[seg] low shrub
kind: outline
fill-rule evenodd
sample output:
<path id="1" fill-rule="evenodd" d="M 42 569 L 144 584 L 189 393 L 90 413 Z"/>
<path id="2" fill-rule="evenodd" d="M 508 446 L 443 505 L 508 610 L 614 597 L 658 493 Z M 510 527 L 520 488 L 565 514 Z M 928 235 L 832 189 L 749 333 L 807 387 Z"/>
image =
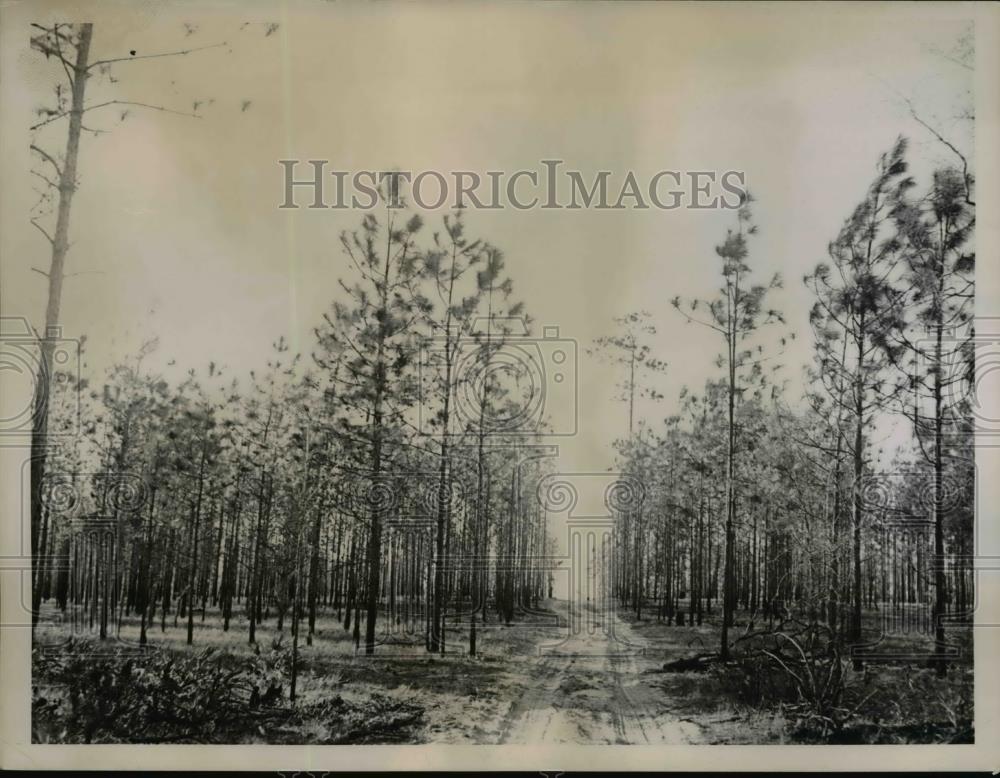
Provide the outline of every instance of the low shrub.
<path id="1" fill-rule="evenodd" d="M 227 743 L 250 742 L 287 743 L 329 743 L 402 742 L 410 738 L 410 729 L 423 718 L 421 706 L 377 694 L 359 701 L 348 701 L 338 694 L 305 705 L 293 705 L 287 698 L 291 652 L 277 641 L 267 650 L 257 650 L 249 658 L 209 649 L 190 654 L 151 649 L 139 654 L 118 650 L 108 653 L 105 645 L 73 639 L 56 653 L 34 653 L 32 740 L 39 743 Z"/>
<path id="2" fill-rule="evenodd" d="M 33 725 L 36 742 L 57 741 L 68 743 L 202 741 L 212 740 L 218 729 L 244 719 L 250 711 L 277 704 L 281 700 L 283 682 L 288 666 L 288 651 L 276 643 L 270 650 L 242 661 L 209 648 L 189 656 L 151 649 L 140 654 L 119 649 L 109 653 L 99 644 L 73 639 L 55 653 L 35 653 L 33 683 Z"/>

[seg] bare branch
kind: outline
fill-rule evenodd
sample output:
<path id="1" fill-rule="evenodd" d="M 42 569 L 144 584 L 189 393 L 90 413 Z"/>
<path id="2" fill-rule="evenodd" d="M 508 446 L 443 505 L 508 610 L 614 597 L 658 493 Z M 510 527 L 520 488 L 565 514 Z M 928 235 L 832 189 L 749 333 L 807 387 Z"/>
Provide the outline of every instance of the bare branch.
<path id="1" fill-rule="evenodd" d="M 54 240 L 50 234 L 38 223 L 36 219 L 30 219 L 30 223 L 38 229 L 50 243 L 54 245 Z"/>
<path id="2" fill-rule="evenodd" d="M 88 66 L 88 71 L 96 67 L 126 61 L 134 61 L 146 59 L 176 56 L 184 56 L 191 53 L 220 47 L 228 45 L 226 41 L 190 49 L 146 55 L 139 55 L 101 60 L 95 61 Z"/>
<path id="3" fill-rule="evenodd" d="M 48 177 L 36 170 L 33 169 L 29 172 L 44 181 L 47 185 L 54 189 L 58 189 L 58 184 L 52 180 Z"/>
<path id="4" fill-rule="evenodd" d="M 126 105 L 146 108 L 172 114 L 194 118 L 202 118 L 199 114 L 175 110 L 161 106 L 134 101 L 114 100 L 110 100 L 96 105 L 88 106 L 83 109 L 83 113 L 112 105 Z M 50 117 L 44 121 L 29 128 L 34 131 L 52 122 L 69 115 L 73 111 L 66 111 Z M 92 132 L 107 132 L 102 130 L 97 131 L 89 130 Z"/>
<path id="5" fill-rule="evenodd" d="M 35 144 L 31 144 L 30 149 L 36 152 L 52 165 L 60 177 L 62 176 L 62 172 L 61 168 L 52 156 Z"/>
<path id="6" fill-rule="evenodd" d="M 971 192 L 969 168 L 967 158 L 951 142 L 946 139 L 935 129 L 928 123 L 919 117 L 910 101 L 906 100 L 912 118 L 931 133 L 940 142 L 947 147 L 958 156 L 962 163 L 966 191 L 965 202 L 971 206 L 975 206 L 975 201 L 971 199 Z"/>
<path id="7" fill-rule="evenodd" d="M 68 60 L 63 53 L 60 41 L 61 37 L 58 32 L 58 23 L 55 28 L 55 43 L 58 55 L 70 86 L 71 91 L 75 84 L 75 64 Z"/>

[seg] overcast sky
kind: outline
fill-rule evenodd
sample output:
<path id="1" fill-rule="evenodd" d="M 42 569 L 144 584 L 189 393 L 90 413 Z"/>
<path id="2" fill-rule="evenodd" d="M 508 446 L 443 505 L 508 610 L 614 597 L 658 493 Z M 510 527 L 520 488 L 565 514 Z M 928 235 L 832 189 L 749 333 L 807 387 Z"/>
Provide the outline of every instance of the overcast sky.
<path id="1" fill-rule="evenodd" d="M 741 170 L 754 194 L 760 234 L 751 244 L 750 263 L 761 281 L 780 271 L 787 287 L 772 298 L 800 339 L 785 356 L 785 376 L 795 388 L 812 353 L 804 275 L 825 258 L 826 245 L 864 192 L 878 157 L 901 133 L 913 139 L 910 158 L 921 182 L 948 153 L 910 118 L 901 94 L 966 151 L 971 151 L 968 123 L 955 120 L 971 89 L 971 73 L 932 52 L 949 51 L 964 29 L 966 8 L 915 4 L 864 6 L 699 4 L 335 3 L 179 3 L 98 7 L 92 13 L 96 59 L 228 43 L 183 57 L 125 63 L 114 70 L 118 84 L 94 84 L 93 103 L 105 95 L 190 111 L 198 100 L 200 120 L 134 108 L 122 123 L 118 106 L 88 113 L 86 125 L 108 133 L 83 139 L 67 272 L 86 272 L 66 281 L 62 321 L 68 335 L 88 335 L 88 363 L 95 372 L 155 334 L 162 344 L 147 364 L 203 367 L 212 359 L 240 374 L 263 365 L 270 344 L 281 334 L 307 352 L 310 332 L 337 292 L 336 279 L 349 271 L 336 236 L 359 222 L 359 212 L 282 210 L 281 158 L 327 159 L 338 169 L 497 170 L 540 169 L 540 159 L 559 158 L 588 177 L 606 168 L 616 183 L 631 169 L 642 182 L 661 170 Z M 516 291 L 540 327 L 554 326 L 579 344 L 579 435 L 563 441 L 559 469 L 571 472 L 605 470 L 613 462 L 610 441 L 627 429 L 626 408 L 613 400 L 615 375 L 583 354 L 592 339 L 609 331 L 614 315 L 646 309 L 659 329 L 654 351 L 670 365 L 657 387 L 668 399 L 637 414 L 657 419 L 677 411 L 677 391 L 716 374 L 717 335 L 686 325 L 668 303 L 674 295 L 711 297 L 719 285 L 717 245 L 734 219 L 731 211 L 559 211 L 469 211 L 468 230 L 503 248 Z M 47 245 L 23 218 L 34 199 L 24 130 L 55 76 L 27 48 L 27 30 L 18 50 L 5 46 L 3 166 L 24 173 L 4 182 L 3 289 L 5 315 L 25 315 L 38 324 L 44 309 L 44 283 L 29 267 L 48 267 Z M 65 124 L 57 121 L 40 136 L 52 150 L 65 143 Z M 428 232 L 441 217 L 427 212 Z"/>

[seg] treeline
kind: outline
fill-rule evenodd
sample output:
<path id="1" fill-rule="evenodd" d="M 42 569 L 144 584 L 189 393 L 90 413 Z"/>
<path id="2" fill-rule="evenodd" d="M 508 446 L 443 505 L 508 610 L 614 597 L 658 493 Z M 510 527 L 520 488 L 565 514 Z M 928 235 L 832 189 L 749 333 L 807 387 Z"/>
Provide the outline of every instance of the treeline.
<path id="1" fill-rule="evenodd" d="M 639 615 L 646 611 L 672 623 L 700 622 L 716 608 L 722 615 L 721 655 L 728 658 L 738 610 L 744 634 L 793 616 L 828 625 L 836 639 L 857 646 L 875 642 L 881 631 L 918 630 L 934 634 L 937 672 L 946 673 L 947 622 L 968 622 L 973 605 L 974 417 L 972 404 L 975 201 L 968 166 L 938 168 L 924 189 L 908 173 L 906 141 L 902 138 L 879 160 L 874 178 L 828 248 L 828 258 L 803 279 L 815 302 L 810 316 L 815 356 L 801 400 L 787 397 L 775 363 L 790 338 L 781 312 L 767 306 L 771 291 L 783 285 L 780 278 L 756 282 L 750 257 L 755 226 L 748 200 L 719 248 L 722 282 L 717 298 L 672 301 L 685 320 L 716 332 L 724 348 L 717 362 L 724 375 L 680 396 L 682 412 L 666 420 L 665 427 L 645 426 L 618 442 L 620 468 L 647 484 L 647 500 L 621 516 L 615 582 L 617 595 Z M 628 398 L 634 398 L 650 350 L 644 348 L 643 315 L 620 319 L 622 334 L 614 341 L 619 354 L 632 355 Z M 887 461 L 878 446 L 878 427 L 890 417 L 911 430 L 910 442 Z"/>
<path id="2" fill-rule="evenodd" d="M 340 250 L 350 273 L 340 280 L 338 297 L 315 329 L 315 347 L 309 355 L 292 354 L 284 338 L 275 343 L 263 369 L 235 379 L 214 363 L 174 384 L 147 366 L 155 341 L 110 370 L 99 391 L 61 374 L 49 403 L 50 431 L 70 431 L 82 419 L 81 433 L 54 437 L 39 495 L 42 509 L 33 582 L 36 624 L 42 603 L 53 600 L 68 620 L 105 638 L 117 634 L 127 619 L 139 620 L 139 644 L 183 623 L 188 644 L 194 643 L 194 625 L 213 613 L 227 632 L 238 625 L 255 644 L 261 625 L 275 618 L 277 630 L 289 629 L 296 648 L 301 628 L 311 644 L 319 612 L 332 613 L 366 654 L 385 642 L 410 643 L 445 653 L 448 622 L 468 624 L 468 651 L 477 651 L 477 623 L 492 617 L 509 622 L 548 595 L 549 579 L 530 561 L 552 550 L 544 518 L 532 496 L 544 468 L 534 426 L 521 423 L 514 375 L 493 369 L 516 320 L 526 321 L 497 247 L 467 236 L 461 211 L 444 217 L 439 230 L 420 244 L 421 219 L 388 209 L 384 218 L 366 215 L 358 229 L 342 233 Z"/>

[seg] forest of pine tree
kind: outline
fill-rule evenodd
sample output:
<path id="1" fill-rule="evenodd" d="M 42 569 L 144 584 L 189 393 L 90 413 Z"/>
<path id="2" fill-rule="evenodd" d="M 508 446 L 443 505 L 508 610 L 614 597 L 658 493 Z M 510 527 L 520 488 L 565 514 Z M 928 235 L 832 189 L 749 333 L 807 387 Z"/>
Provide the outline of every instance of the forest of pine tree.
<path id="1" fill-rule="evenodd" d="M 714 257 L 719 287 L 705 299 L 675 275 L 659 309 L 622 311 L 585 353 L 614 370 L 628 422 L 608 445 L 617 475 L 641 487 L 632 500 L 608 503 L 610 534 L 601 549 L 591 548 L 585 574 L 608 596 L 585 601 L 554 592 L 555 573 L 572 557 L 538 490 L 544 478 L 561 470 L 544 419 L 519 415 L 545 390 L 510 368 L 510 355 L 538 336 L 498 234 L 480 235 L 476 212 L 381 208 L 357 217 L 325 251 L 342 271 L 308 343 L 261 342 L 259 366 L 243 373 L 218 363 L 183 364 L 183 379 L 161 369 L 156 337 L 100 373 L 62 369 L 54 359 L 55 340 L 42 338 L 30 477 L 34 667 L 33 735 L 38 742 L 427 742 L 437 705 L 457 732 L 466 717 L 482 727 L 465 742 L 516 742 L 525 710 L 586 688 L 640 711 L 656 696 L 676 707 L 655 716 L 698 720 L 697 708 L 779 712 L 789 742 L 968 742 L 972 733 L 971 664 L 974 588 L 974 179 L 966 159 L 939 136 L 933 146 L 951 159 L 926 177 L 910 172 L 918 148 L 901 136 L 872 161 L 870 180 L 857 182 L 857 201 L 801 278 L 766 277 L 757 268 L 757 236 L 782 225 L 758 221 L 759 203 L 748 194 L 738 209 L 720 215 Z M 76 160 L 86 135 L 84 88 L 107 64 L 90 55 L 91 24 L 33 28 L 35 54 L 60 61 L 68 80 L 50 117 L 67 120 L 60 149 L 32 148 L 49 186 L 55 227 L 41 230 L 51 250 L 48 323 L 58 322 L 73 198 L 87 197 L 87 180 L 76 181 Z M 577 689 L 544 685 L 555 673 L 543 649 L 581 618 L 588 648 L 613 624 L 612 644 L 647 646 L 650 651 L 574 677 Z M 699 365 L 675 364 L 669 343 L 695 329 L 708 330 L 719 348 Z M 810 301 L 808 323 L 788 321 L 775 299 L 788 290 Z M 607 689 L 610 676 L 636 683 L 642 673 L 661 684 L 621 698 Z M 888 420 L 905 430 L 902 444 L 883 449 L 877 429 Z M 785 348 L 809 342 L 811 364 L 786 364 Z M 739 740 L 714 720 L 701 723 L 711 743 Z M 664 373 L 685 387 L 670 398 L 660 388 Z M 744 736 L 771 743 L 775 735 L 748 728 Z M 660 722 L 663 738 L 689 736 Z"/>

